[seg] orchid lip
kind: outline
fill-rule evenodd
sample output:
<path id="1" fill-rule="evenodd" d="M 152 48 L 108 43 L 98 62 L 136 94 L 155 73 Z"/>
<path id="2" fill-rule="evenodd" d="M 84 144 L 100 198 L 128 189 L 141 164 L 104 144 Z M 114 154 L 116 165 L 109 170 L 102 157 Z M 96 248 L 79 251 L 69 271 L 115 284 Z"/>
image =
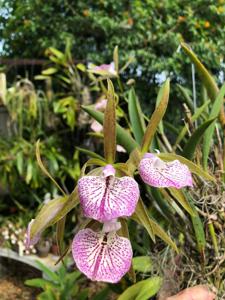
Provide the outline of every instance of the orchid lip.
<path id="1" fill-rule="evenodd" d="M 114 232 L 104 233 L 106 232 L 95 232 L 89 228 L 81 230 L 75 235 L 72 245 L 72 251 L 73 257 L 78 268 L 82 272 L 90 279 L 94 281 L 100 281 L 114 283 L 118 282 L 129 270 L 131 265 L 132 257 L 132 250 L 130 242 L 127 238 L 120 237 Z"/>
<path id="2" fill-rule="evenodd" d="M 107 165 L 103 170 L 103 176 L 86 176 L 81 178 L 78 182 L 78 191 L 81 205 L 83 210 L 84 216 L 90 218 L 103 222 L 109 221 L 116 218 L 124 216 L 131 216 L 134 212 L 140 195 L 139 188 L 137 182 L 133 178 L 126 176 L 119 178 L 114 176 L 115 174 L 115 169 L 111 165 Z"/>

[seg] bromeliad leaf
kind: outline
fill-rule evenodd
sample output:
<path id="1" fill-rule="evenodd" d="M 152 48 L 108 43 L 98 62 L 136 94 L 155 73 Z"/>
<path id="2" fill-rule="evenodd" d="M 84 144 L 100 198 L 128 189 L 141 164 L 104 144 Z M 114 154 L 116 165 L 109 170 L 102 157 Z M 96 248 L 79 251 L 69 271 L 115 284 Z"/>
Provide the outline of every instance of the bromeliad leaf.
<path id="1" fill-rule="evenodd" d="M 129 117 L 131 124 L 133 133 L 136 140 L 140 145 L 146 128 L 144 119 L 143 114 L 141 110 L 140 104 L 138 98 L 135 93 L 134 89 L 131 89 L 129 92 L 128 103 L 128 107 Z"/>
<path id="2" fill-rule="evenodd" d="M 153 138 L 156 132 L 157 128 L 165 113 L 168 104 L 170 87 L 169 79 L 166 80 L 166 81 L 160 89 L 158 98 L 159 100 L 159 104 L 156 108 L 152 115 L 143 138 L 142 145 L 142 153 L 148 152 L 148 150 L 151 144 Z"/>
<path id="3" fill-rule="evenodd" d="M 116 147 L 116 108 L 115 101 L 114 88 L 112 82 L 108 78 L 108 84 L 107 99 L 108 99 L 104 115 L 103 131 L 104 133 L 104 153 L 106 161 L 110 164 L 114 163 L 115 159 Z"/>

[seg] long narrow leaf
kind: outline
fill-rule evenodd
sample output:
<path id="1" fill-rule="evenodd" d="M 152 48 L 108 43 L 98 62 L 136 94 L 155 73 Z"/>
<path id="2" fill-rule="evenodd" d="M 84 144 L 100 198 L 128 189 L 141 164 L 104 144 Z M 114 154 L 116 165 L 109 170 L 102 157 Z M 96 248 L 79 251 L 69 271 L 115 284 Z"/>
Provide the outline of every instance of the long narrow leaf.
<path id="1" fill-rule="evenodd" d="M 40 141 L 39 139 L 36 143 L 36 156 L 38 164 L 44 174 L 51 179 L 51 180 L 57 187 L 62 193 L 64 195 L 66 195 L 64 191 L 55 180 L 47 170 L 43 163 L 41 159 L 40 152 Z"/>
<path id="2" fill-rule="evenodd" d="M 214 131 L 215 127 L 215 122 L 213 122 L 210 127 L 206 130 L 204 137 L 203 146 L 203 168 L 206 169 L 207 169 L 207 165 L 208 157 L 210 152 L 210 148 L 212 141 Z M 225 83 L 221 88 L 217 97 L 214 103 L 213 104 L 211 111 L 209 115 L 209 118 L 217 118 L 224 104 L 225 85 Z"/>
<path id="3" fill-rule="evenodd" d="M 71 195 L 55 199 L 50 201 L 42 207 L 42 208 L 33 222 L 31 227 L 30 234 L 30 239 L 32 240 L 34 236 L 40 235 L 46 228 L 56 223 L 62 218 L 71 210 L 79 204 L 79 200 L 77 190 L 76 188 L 72 193 Z"/>
<path id="4" fill-rule="evenodd" d="M 201 115 L 202 117 L 202 114 L 206 109 L 208 106 L 210 102 L 210 100 L 208 100 L 208 101 L 204 103 L 201 107 L 197 108 L 195 113 L 190 119 L 190 120 L 192 123 L 196 121 Z M 175 143 L 174 148 L 176 148 L 178 144 L 182 141 L 188 130 L 186 124 L 179 133 L 178 137 L 177 138 Z"/>
<path id="5" fill-rule="evenodd" d="M 159 290 L 162 284 L 162 279 L 159 277 L 153 277 L 145 280 L 140 281 L 137 283 L 133 285 L 128 288 L 119 296 L 118 300 L 147 300 L 156 294 Z"/>
<path id="6" fill-rule="evenodd" d="M 160 97 L 159 104 L 156 108 L 151 117 L 142 141 L 142 153 L 148 152 L 148 150 L 150 146 L 157 129 L 157 128 L 165 113 L 168 104 L 170 87 L 169 79 L 166 80 L 166 81 L 160 89 L 159 91 Z"/>
<path id="7" fill-rule="evenodd" d="M 135 93 L 134 89 L 131 89 L 129 92 L 128 103 L 128 109 L 129 117 L 131 124 L 133 133 L 136 140 L 140 145 L 141 143 L 141 142 L 143 138 L 144 132 L 146 128 L 144 119 L 143 114 L 141 110 L 140 104 L 138 98 Z"/>
<path id="8" fill-rule="evenodd" d="M 203 82 L 206 89 L 211 100 L 214 101 L 216 98 L 219 90 L 215 81 L 208 71 L 200 61 L 193 51 L 190 48 L 187 44 L 183 43 L 181 43 L 181 46 L 185 52 L 189 57 L 191 60 L 195 65 L 198 73 Z"/>
<path id="9" fill-rule="evenodd" d="M 183 150 L 183 156 L 190 160 L 192 160 L 194 157 L 195 152 L 196 148 L 200 142 L 204 134 L 210 126 L 211 125 L 215 122 L 215 119 L 211 119 L 205 122 L 195 130 L 191 137 L 190 137 Z"/>

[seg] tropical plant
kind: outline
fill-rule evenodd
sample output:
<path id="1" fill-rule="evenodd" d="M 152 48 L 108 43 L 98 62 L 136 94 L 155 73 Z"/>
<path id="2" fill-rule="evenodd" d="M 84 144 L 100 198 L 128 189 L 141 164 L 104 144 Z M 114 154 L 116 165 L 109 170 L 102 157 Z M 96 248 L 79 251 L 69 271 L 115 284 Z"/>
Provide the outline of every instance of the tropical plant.
<path id="1" fill-rule="evenodd" d="M 73 300 L 71 299 L 83 300 L 88 299 L 88 289 L 81 290 L 80 282 L 82 282 L 81 273 L 78 271 L 68 272 L 66 266 L 63 264 L 59 267 L 57 271 L 53 271 L 37 260 L 37 264 L 39 268 L 43 273 L 43 278 L 37 278 L 26 280 L 25 284 L 32 287 L 41 288 L 43 291 L 37 297 L 38 300 Z"/>

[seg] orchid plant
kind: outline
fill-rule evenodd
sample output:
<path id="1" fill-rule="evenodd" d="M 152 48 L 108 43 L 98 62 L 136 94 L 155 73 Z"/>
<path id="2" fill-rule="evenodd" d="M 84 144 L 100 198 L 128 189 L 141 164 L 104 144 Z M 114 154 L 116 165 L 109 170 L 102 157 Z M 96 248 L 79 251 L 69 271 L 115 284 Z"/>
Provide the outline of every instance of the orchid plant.
<path id="1" fill-rule="evenodd" d="M 72 243 L 72 252 L 77 268 L 91 280 L 118 283 L 127 272 L 132 273 L 132 251 L 127 224 L 127 219 L 131 218 L 146 228 L 153 241 L 156 235 L 160 237 L 177 251 L 176 245 L 166 233 L 149 215 L 142 200 L 140 190 L 136 178 L 139 174 L 144 183 L 153 187 L 169 189 L 181 197 L 185 197 L 180 189 L 184 187 L 193 187 L 193 173 L 203 176 L 208 179 L 213 178 L 193 163 L 183 157 L 172 154 L 149 153 L 150 146 L 155 132 L 165 112 L 169 96 L 169 79 L 165 82 L 160 91 L 161 99 L 149 122 L 140 145 L 116 123 L 116 105 L 114 88 L 112 82 L 108 79 L 108 86 L 106 96 L 107 101 L 104 114 L 96 110 L 94 115 L 96 120 L 103 123 L 104 145 L 104 158 L 94 156 L 85 163 L 82 169 L 80 178 L 77 185 L 71 195 L 67 195 L 58 185 L 45 168 L 41 160 L 38 141 L 37 146 L 37 158 L 41 168 L 61 190 L 64 196 L 51 201 L 43 206 L 36 218 L 30 222 L 27 232 L 27 247 L 36 243 L 40 238 L 43 231 L 49 226 L 57 223 L 58 232 L 62 232 L 65 222 L 66 214 L 80 202 L 84 217 L 88 219 L 87 223 L 81 228 L 75 236 Z M 127 139 L 123 144 L 130 155 L 126 163 L 115 162 L 116 150 L 116 145 L 122 139 Z M 191 214 L 193 210 L 185 198 L 182 204 Z M 86 167 L 94 165 L 98 166 L 85 175 Z M 83 109 L 88 111 L 87 107 Z"/>

